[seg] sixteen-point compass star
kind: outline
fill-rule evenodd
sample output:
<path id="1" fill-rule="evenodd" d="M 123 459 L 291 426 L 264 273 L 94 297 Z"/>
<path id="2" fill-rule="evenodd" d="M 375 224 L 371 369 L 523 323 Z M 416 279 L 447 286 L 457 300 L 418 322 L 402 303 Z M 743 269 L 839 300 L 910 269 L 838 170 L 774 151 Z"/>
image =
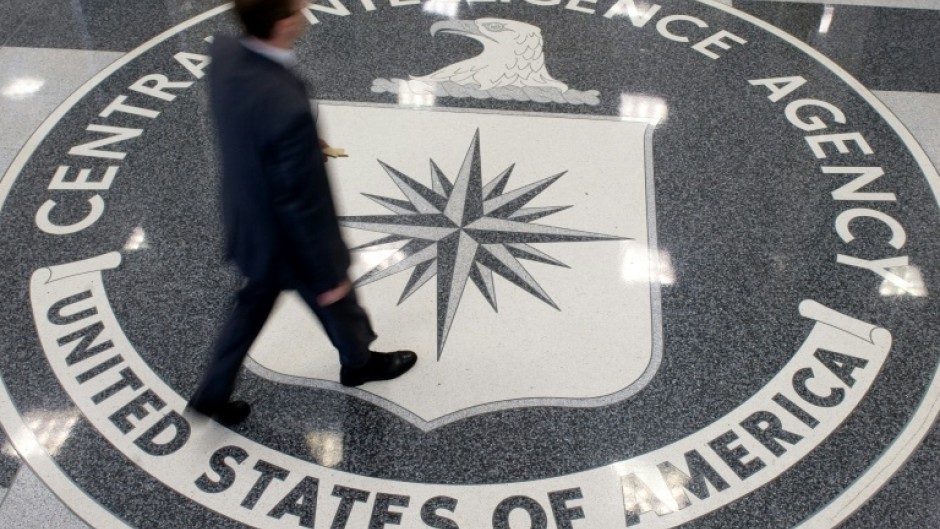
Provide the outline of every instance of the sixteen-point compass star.
<path id="1" fill-rule="evenodd" d="M 523 207 L 564 175 L 565 171 L 512 191 L 504 192 L 514 164 L 483 187 L 481 174 L 480 133 L 477 129 L 455 181 L 451 182 L 431 159 L 432 188 L 427 187 L 379 160 L 381 165 L 408 200 L 363 194 L 395 214 L 340 217 L 343 226 L 390 235 L 352 249 L 356 251 L 376 249 L 389 244 L 407 242 L 398 250 L 354 282 L 357 287 L 380 280 L 408 269 L 414 269 L 398 303 L 402 302 L 437 275 L 437 355 L 439 360 L 467 281 L 471 279 L 495 311 L 497 307 L 493 278 L 494 272 L 554 308 L 559 308 L 545 291 L 520 263 L 520 259 L 567 267 L 563 263 L 532 247 L 532 243 L 570 242 L 626 239 L 622 237 L 579 231 L 531 223 L 536 220 L 566 209 L 571 206 Z"/>

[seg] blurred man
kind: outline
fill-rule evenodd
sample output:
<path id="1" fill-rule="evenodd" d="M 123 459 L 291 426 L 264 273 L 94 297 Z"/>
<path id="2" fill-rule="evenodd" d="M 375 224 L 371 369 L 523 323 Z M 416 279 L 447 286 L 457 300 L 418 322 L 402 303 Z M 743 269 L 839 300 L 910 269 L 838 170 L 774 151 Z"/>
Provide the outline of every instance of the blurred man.
<path id="1" fill-rule="evenodd" d="M 235 10 L 247 33 L 241 40 L 220 36 L 212 43 L 209 76 L 210 101 L 217 130 L 222 162 L 222 204 L 227 256 L 233 260 L 247 280 L 236 296 L 234 308 L 222 328 L 203 380 L 191 399 L 190 407 L 229 426 L 247 418 L 251 407 L 244 401 L 229 401 L 242 362 L 282 290 L 296 290 L 314 312 L 341 358 L 340 381 L 347 386 L 357 386 L 369 381 L 393 379 L 410 369 L 418 359 L 413 352 L 375 353 L 368 346 L 376 337 L 346 275 L 351 256 L 341 236 L 320 146 L 326 146 L 319 138 L 303 83 L 288 70 L 296 61 L 291 48 L 308 25 L 301 12 L 308 2 L 301 0 L 234 0 Z"/>

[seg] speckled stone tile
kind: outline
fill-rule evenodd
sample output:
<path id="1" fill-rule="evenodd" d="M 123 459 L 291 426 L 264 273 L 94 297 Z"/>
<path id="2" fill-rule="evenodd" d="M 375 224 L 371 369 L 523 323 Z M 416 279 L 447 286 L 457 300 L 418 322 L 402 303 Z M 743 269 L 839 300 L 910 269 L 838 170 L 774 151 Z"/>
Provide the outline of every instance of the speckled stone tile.
<path id="1" fill-rule="evenodd" d="M 167 28 L 182 22 L 210 8 L 222 4 L 221 0 L 198 0 L 182 2 L 115 3 L 105 0 L 85 0 L 80 2 L 68 0 L 43 0 L 43 9 L 31 11 L 3 43 L 7 46 L 79 49 L 111 51 L 128 51 Z"/>
<path id="2" fill-rule="evenodd" d="M 19 150 L 16 149 L 5 147 L 0 146 L 0 173 L 4 173 L 11 163 Z"/>
<path id="3" fill-rule="evenodd" d="M 771 3 L 806 3 L 832 5 L 861 6 L 891 8 L 922 9 L 940 9 L 940 1 L 936 0 L 750 0 L 755 1 Z M 734 0 L 734 4 L 746 2 L 740 0 Z"/>
<path id="4" fill-rule="evenodd" d="M 123 54 L 113 52 L 11 47 L 0 48 L 0 99 L 4 99 L 28 102 L 29 97 L 56 97 L 63 100 L 85 82 Z"/>
<path id="5" fill-rule="evenodd" d="M 20 125 L 16 128 L 0 128 L 0 146 L 9 149 L 18 148 L 24 144 L 31 134 L 49 115 L 62 101 L 62 96 L 32 96 L 27 99 L 19 100 L 12 100 L 0 97 L 0 111 L 6 118 L 14 121 Z"/>
<path id="6" fill-rule="evenodd" d="M 27 20 L 35 14 L 41 12 L 43 5 L 47 3 L 47 0 L 38 0 L 34 1 L 26 0 L 8 0 L 0 4 L 0 47 L 5 46 L 8 41 Z"/>
<path id="7" fill-rule="evenodd" d="M 16 127 L 0 127 L 0 147 L 7 153 L 19 149 L 42 122 L 78 87 L 119 57 L 119 53 L 87 51 L 0 47 L 0 111 L 9 123 L 17 123 Z"/>
<path id="8" fill-rule="evenodd" d="M 0 429 L 0 488 L 9 489 L 20 466 L 21 462 L 16 452 L 8 440 L 4 432 Z"/>
<path id="9" fill-rule="evenodd" d="M 882 527 L 913 529 L 931 527 L 940 527 L 940 510 L 936 506 L 940 498 L 940 472 L 937 472 L 937 459 L 940 455 L 940 421 L 934 426 L 923 444 L 902 470 L 898 472 L 876 496 L 843 524 L 838 527 L 842 529 L 867 529 L 877 527 L 879 522 Z"/>
<path id="10" fill-rule="evenodd" d="M 936 167 L 940 167 L 940 94 L 918 93 L 887 91 L 879 91 L 874 93 L 881 99 L 915 136 Z"/>
<path id="11" fill-rule="evenodd" d="M 0 506 L 0 527 L 13 527 L 25 529 L 89 529 L 89 527 L 63 504 L 28 467 L 23 466 L 18 473 L 4 501 Z"/>
<path id="12" fill-rule="evenodd" d="M 935 4 L 931 10 L 843 5 L 824 5 L 820 3 L 794 4 L 747 0 L 735 0 L 734 7 L 761 18 L 803 40 L 829 57 L 856 77 L 869 89 L 940 93 L 940 54 L 919 52 L 925 50 L 940 49 L 940 36 L 935 29 L 940 22 L 940 10 Z M 891 43 L 881 47 L 878 42 Z"/>

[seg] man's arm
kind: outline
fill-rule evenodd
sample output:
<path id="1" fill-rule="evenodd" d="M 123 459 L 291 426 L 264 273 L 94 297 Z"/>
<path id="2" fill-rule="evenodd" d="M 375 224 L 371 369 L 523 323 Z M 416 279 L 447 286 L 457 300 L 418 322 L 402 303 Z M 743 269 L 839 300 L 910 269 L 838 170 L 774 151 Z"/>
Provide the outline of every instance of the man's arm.
<path id="1" fill-rule="evenodd" d="M 320 153 L 311 146 L 320 143 L 312 117 L 304 106 L 291 108 L 289 101 L 282 100 L 274 104 L 279 107 L 270 113 L 270 119 L 278 120 L 271 130 L 275 131 L 273 139 L 265 148 L 266 177 L 270 179 L 274 205 L 280 226 L 313 279 L 315 291 L 324 294 L 338 290 L 345 296 L 344 283 L 348 283 L 346 272 L 350 260 L 348 251 L 341 237 L 328 181 Z M 330 301 L 333 296 L 328 294 L 324 301 Z"/>

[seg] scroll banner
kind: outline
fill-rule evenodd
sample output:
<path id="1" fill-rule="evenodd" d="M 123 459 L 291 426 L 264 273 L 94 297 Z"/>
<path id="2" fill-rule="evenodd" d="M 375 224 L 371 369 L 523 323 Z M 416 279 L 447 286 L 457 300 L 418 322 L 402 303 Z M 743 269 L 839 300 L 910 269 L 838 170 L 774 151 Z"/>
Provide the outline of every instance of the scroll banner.
<path id="1" fill-rule="evenodd" d="M 115 448 L 169 488 L 227 517 L 255 527 L 373 527 L 500 528 L 675 527 L 740 498 L 778 477 L 821 444 L 851 413 L 870 388 L 887 357 L 893 340 L 889 331 L 844 315 L 809 299 L 800 303 L 799 313 L 813 324 L 806 339 L 783 369 L 757 393 L 721 419 L 680 440 L 638 457 L 582 472 L 535 481 L 482 485 L 423 484 L 365 477 L 329 468 L 342 460 L 342 437 L 355 432 L 307 432 L 313 462 L 289 456 L 185 411 L 186 401 L 150 369 L 124 334 L 112 310 L 104 287 L 103 272 L 120 267 L 121 254 L 114 252 L 85 260 L 36 270 L 31 278 L 31 301 L 38 334 L 51 368 L 84 416 Z"/>

